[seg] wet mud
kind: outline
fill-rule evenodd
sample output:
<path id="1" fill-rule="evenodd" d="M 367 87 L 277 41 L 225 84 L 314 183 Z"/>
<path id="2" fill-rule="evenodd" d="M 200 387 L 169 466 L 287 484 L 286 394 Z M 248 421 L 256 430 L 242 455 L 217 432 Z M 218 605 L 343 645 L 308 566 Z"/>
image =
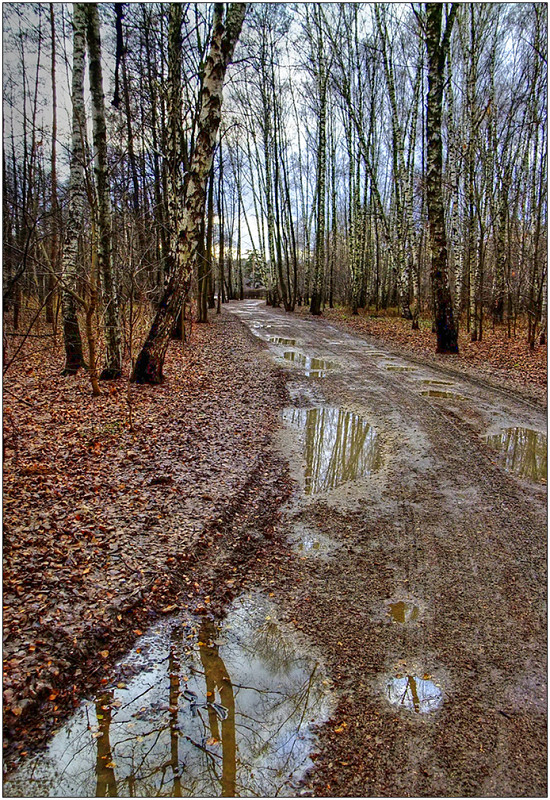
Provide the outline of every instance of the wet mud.
<path id="1" fill-rule="evenodd" d="M 329 722 L 320 728 L 313 770 L 303 779 L 301 794 L 313 796 L 546 796 L 546 505 L 545 486 L 537 478 L 506 471 L 487 437 L 513 427 L 545 430 L 545 412 L 514 391 L 447 369 L 447 359 L 409 362 L 406 354 L 386 353 L 379 342 L 346 334 L 337 337 L 323 320 L 304 320 L 258 305 L 242 312 L 236 309 L 246 325 L 257 319 L 270 320 L 272 333 L 299 340 L 301 351 L 339 364 L 319 384 L 307 384 L 303 373 L 287 371 L 287 385 L 293 405 L 285 410 L 279 445 L 291 465 L 297 488 L 279 524 L 290 546 L 276 576 L 258 564 L 249 582 L 270 586 L 291 624 L 322 649 L 330 677 L 338 687 L 338 704 Z M 338 413 L 349 412 L 371 425 L 379 451 L 374 471 L 342 482 L 329 480 L 327 464 L 338 461 L 331 446 L 324 451 L 320 430 L 321 408 L 330 409 L 337 430 Z M 309 416 L 310 445 L 305 444 Z"/>

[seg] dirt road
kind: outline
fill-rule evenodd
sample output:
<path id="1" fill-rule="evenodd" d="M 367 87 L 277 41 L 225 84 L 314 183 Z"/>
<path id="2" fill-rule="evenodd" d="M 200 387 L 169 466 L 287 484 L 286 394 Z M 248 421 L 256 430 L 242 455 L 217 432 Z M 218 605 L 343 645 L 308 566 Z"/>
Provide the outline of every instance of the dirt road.
<path id="1" fill-rule="evenodd" d="M 540 471 L 546 426 L 545 411 L 514 393 L 444 371 L 453 360 L 443 360 L 441 369 L 391 355 L 374 342 L 343 333 L 320 319 L 298 319 L 253 300 L 229 307 L 256 335 L 268 343 L 273 359 L 288 369 L 289 404 L 276 444 L 289 463 L 297 486 L 280 525 L 290 549 L 275 576 L 259 566 L 248 576 L 251 587 L 267 581 L 285 616 L 319 651 L 338 695 L 338 706 L 329 723 L 320 728 L 315 768 L 304 784 L 303 794 L 342 796 L 546 796 L 546 487 Z M 530 429 L 508 433 L 506 455 L 490 447 L 486 437 L 507 429 Z"/>

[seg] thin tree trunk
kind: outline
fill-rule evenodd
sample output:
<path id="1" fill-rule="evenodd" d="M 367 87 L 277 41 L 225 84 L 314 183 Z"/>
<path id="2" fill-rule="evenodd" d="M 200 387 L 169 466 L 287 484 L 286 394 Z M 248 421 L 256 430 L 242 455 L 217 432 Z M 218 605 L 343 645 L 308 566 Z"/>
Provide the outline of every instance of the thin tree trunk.
<path id="1" fill-rule="evenodd" d="M 105 320 L 104 324 L 106 345 L 105 365 L 99 378 L 103 380 L 111 380 L 120 377 L 122 369 L 121 336 L 117 289 L 112 254 L 112 227 L 108 172 L 106 124 L 101 59 L 101 45 L 98 9 L 96 3 L 84 4 L 87 23 L 87 38 L 90 63 L 89 68 L 93 115 L 94 171 L 96 182 L 98 222 L 98 261 L 101 278 Z"/>
<path id="2" fill-rule="evenodd" d="M 55 24 L 54 5 L 50 3 L 51 53 L 52 108 L 52 137 L 51 160 L 51 229 L 50 268 L 47 275 L 46 288 L 46 322 L 52 324 L 54 320 L 53 308 L 54 302 L 54 278 L 57 274 L 59 253 L 59 207 L 57 195 L 57 172 L 56 168 L 57 154 L 57 123 L 56 70 Z"/>
<path id="3" fill-rule="evenodd" d="M 327 93 L 328 77 L 324 60 L 323 41 L 320 18 L 319 18 L 317 33 L 318 41 L 316 66 L 319 96 L 318 140 L 317 161 L 316 204 L 316 240 L 313 285 L 309 312 L 313 315 L 320 315 L 323 296 L 324 275 L 325 267 L 325 217 L 326 173 L 326 155 L 327 145 L 326 141 L 327 115 Z M 316 12 L 320 16 L 319 7 Z"/>

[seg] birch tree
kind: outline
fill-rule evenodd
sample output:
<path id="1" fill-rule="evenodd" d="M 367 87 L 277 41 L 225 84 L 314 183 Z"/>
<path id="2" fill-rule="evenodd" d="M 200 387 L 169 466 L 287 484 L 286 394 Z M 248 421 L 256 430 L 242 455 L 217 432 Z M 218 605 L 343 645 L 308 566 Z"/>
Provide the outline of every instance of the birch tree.
<path id="1" fill-rule="evenodd" d="M 83 4 L 86 16 L 86 29 L 89 57 L 89 70 L 93 115 L 94 170 L 97 202 L 98 240 L 98 262 L 101 279 L 105 321 L 104 325 L 106 345 L 105 365 L 100 375 L 101 380 L 110 380 L 120 377 L 122 369 L 121 331 L 120 327 L 118 298 L 115 273 L 112 256 L 111 204 L 109 190 L 107 151 L 107 135 L 101 59 L 101 45 L 98 9 L 96 3 Z"/>
<path id="2" fill-rule="evenodd" d="M 197 134 L 184 187 L 182 206 L 178 226 L 174 268 L 145 342 L 138 356 L 131 379 L 138 383 L 158 384 L 163 381 L 163 366 L 173 324 L 183 298 L 189 290 L 205 209 L 205 186 L 211 168 L 216 139 L 221 119 L 224 78 L 238 39 L 246 12 L 246 4 L 232 3 L 224 16 L 224 4 L 215 3 L 209 51 L 204 67 L 204 75 L 200 98 L 200 109 L 197 128 Z"/>
<path id="3" fill-rule="evenodd" d="M 73 47 L 72 96 L 72 124 L 70 166 L 67 215 L 61 269 L 61 291 L 62 313 L 65 353 L 65 364 L 63 375 L 76 374 L 78 369 L 85 366 L 83 354 L 81 337 L 77 315 L 77 302 L 74 295 L 78 271 L 79 251 L 79 242 L 84 230 L 84 213 L 86 197 L 84 165 L 86 128 L 84 98 L 84 82 L 86 39 L 86 18 L 83 4 L 75 3 L 73 14 Z"/>
<path id="4" fill-rule="evenodd" d="M 453 22 L 456 14 L 457 6 L 453 4 L 448 14 L 444 31 L 442 29 L 442 19 L 443 5 L 439 3 L 426 3 L 425 35 L 428 64 L 428 89 L 426 122 L 427 144 L 427 168 L 426 181 L 427 203 L 431 252 L 431 275 L 434 298 L 434 313 L 437 341 L 436 353 L 458 353 L 458 335 L 453 312 L 447 269 L 447 249 L 442 184 L 442 150 L 441 127 L 445 63 Z"/>

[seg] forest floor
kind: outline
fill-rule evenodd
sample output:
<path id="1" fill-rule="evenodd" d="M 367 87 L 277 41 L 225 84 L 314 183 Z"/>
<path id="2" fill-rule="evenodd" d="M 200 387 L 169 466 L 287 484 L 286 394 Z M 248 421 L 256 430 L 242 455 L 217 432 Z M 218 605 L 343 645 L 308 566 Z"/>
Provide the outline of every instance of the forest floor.
<path id="1" fill-rule="evenodd" d="M 489 448 L 485 436 L 516 425 L 545 434 L 546 419 L 541 370 L 524 367 L 516 377 L 462 359 L 435 357 L 380 326 L 375 333 L 334 311 L 319 320 L 269 309 L 257 301 L 244 301 L 206 326 L 195 326 L 182 359 L 180 345 L 172 344 L 163 387 L 130 387 L 135 431 L 128 430 L 127 383 L 116 381 L 103 398 L 92 399 L 86 377 L 60 378 L 58 357 L 30 352 L 5 379 L 4 546 L 4 758 L 8 770 L 40 745 L 84 697 L 113 682 L 113 664 L 156 618 L 180 612 L 219 618 L 241 592 L 265 589 L 296 634 L 318 655 L 335 695 L 331 719 L 319 728 L 313 769 L 304 779 L 299 793 L 317 796 L 546 796 L 546 485 L 539 474 L 536 481 L 507 471 L 501 456 Z M 371 460 L 342 440 L 338 457 L 334 443 L 344 430 L 329 431 L 334 418 L 361 432 L 375 448 Z M 416 696 L 417 709 L 391 704 L 390 682 L 404 680 Z M 328 407 L 325 443 L 318 426 L 306 431 L 311 409 Z M 327 460 L 335 470 L 332 483 L 326 484 Z M 421 395 L 429 385 L 442 396 Z M 403 620 L 391 613 L 402 602 Z M 311 365 L 311 356 L 329 363 Z"/>
<path id="2" fill-rule="evenodd" d="M 107 683 L 110 666 L 157 616 L 186 609 L 203 614 L 220 608 L 234 596 L 248 561 L 256 556 L 257 543 L 246 534 L 251 518 L 267 538 L 286 489 L 286 468 L 268 447 L 285 390 L 281 372 L 266 358 L 260 370 L 252 336 L 232 316 L 222 315 L 205 326 L 195 325 L 183 356 L 181 342 L 171 344 L 164 372 L 170 377 L 161 387 L 130 386 L 134 431 L 129 429 L 128 384 L 122 379 L 106 386 L 102 398 L 92 398 L 87 375 L 60 376 L 61 354 L 30 345 L 4 378 L 4 538 L 3 650 L 4 664 L 4 756 L 7 769 L 46 738 L 86 694 Z"/>

